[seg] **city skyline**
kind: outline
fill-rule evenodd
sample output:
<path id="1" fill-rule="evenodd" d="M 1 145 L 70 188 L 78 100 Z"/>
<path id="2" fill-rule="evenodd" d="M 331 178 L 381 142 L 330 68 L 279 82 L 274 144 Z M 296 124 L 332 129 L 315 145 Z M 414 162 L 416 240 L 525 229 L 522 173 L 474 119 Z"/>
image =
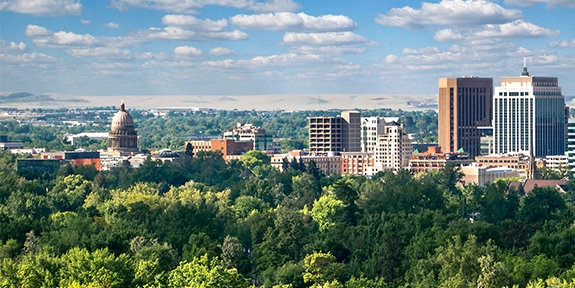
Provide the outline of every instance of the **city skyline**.
<path id="1" fill-rule="evenodd" d="M 557 77 L 565 95 L 575 95 L 575 81 L 570 81 L 575 73 L 575 33 L 570 20 L 575 8 L 573 0 L 512 0 L 496 1 L 464 0 L 382 2 L 378 1 L 310 1 L 270 0 L 266 2 L 251 0 L 232 1 L 220 0 L 201 1 L 179 0 L 113 0 L 109 1 L 43 0 L 35 1 L 7 0 L 0 2 L 0 92 L 63 93 L 73 95 L 258 95 L 291 94 L 436 94 L 438 78 L 469 75 L 493 78 L 496 86 L 500 77 L 520 75 L 524 57 L 532 73 L 537 76 Z"/>

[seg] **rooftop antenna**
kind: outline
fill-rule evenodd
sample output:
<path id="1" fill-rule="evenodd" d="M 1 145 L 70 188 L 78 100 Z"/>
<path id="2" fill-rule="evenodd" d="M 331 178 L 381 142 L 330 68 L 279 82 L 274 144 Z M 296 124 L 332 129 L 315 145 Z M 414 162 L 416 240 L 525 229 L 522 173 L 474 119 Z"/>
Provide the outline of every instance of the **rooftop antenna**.
<path id="1" fill-rule="evenodd" d="M 529 76 L 529 73 L 526 66 L 526 59 L 528 58 L 524 57 L 524 63 L 523 72 L 522 70 L 521 76 Z"/>

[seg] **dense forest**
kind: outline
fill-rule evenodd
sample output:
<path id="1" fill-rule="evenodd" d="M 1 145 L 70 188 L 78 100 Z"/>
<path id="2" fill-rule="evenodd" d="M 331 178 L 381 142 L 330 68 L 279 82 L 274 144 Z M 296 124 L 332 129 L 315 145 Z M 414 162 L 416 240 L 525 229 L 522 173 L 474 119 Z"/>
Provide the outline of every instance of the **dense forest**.
<path id="1" fill-rule="evenodd" d="M 251 151 L 240 161 L 226 163 L 218 153 L 200 153 L 178 165 L 147 160 L 138 170 L 96 171 L 93 166 L 63 166 L 54 174 L 16 172 L 16 155 L 0 153 L 0 287 L 252 287 L 443 287 L 575 287 L 575 222 L 573 188 L 562 194 L 553 188 L 536 188 L 527 195 L 500 181 L 484 187 L 457 185 L 462 174 L 457 167 L 448 166 L 443 171 L 412 175 L 406 171 L 380 173 L 371 178 L 338 175 L 324 176 L 312 163 L 305 165 L 297 161 L 284 163 L 284 173 L 269 166 L 269 158 L 261 152 Z"/>
<path id="2" fill-rule="evenodd" d="M 166 148 L 176 151 L 183 150 L 185 141 L 220 136 L 238 123 L 250 123 L 263 128 L 274 136 L 274 140 L 282 142 L 282 146 L 285 151 L 306 148 L 308 139 L 307 116 L 335 116 L 340 114 L 340 110 L 320 111 L 295 111 L 291 112 L 279 111 L 228 111 L 224 110 L 203 112 L 170 112 L 162 116 L 156 116 L 148 111 L 140 110 L 131 110 L 130 112 L 134 120 L 139 137 L 139 147 L 143 149 L 156 150 Z M 25 147 L 46 148 L 59 151 L 81 148 L 94 150 L 107 148 L 107 141 L 96 141 L 85 138 L 76 145 L 72 146 L 64 140 L 65 135 L 86 132 L 109 132 L 112 115 L 118 110 L 112 107 L 89 110 L 78 110 L 70 111 L 66 110 L 48 111 L 42 110 L 41 116 L 27 119 L 9 120 L 0 121 L 0 135 L 7 135 L 10 140 L 23 142 Z M 408 111 L 384 109 L 360 111 L 363 116 L 399 117 L 407 132 L 414 135 L 414 141 L 428 143 L 437 141 L 437 115 L 435 111 Z M 70 125 L 71 120 L 84 123 L 88 125 Z"/>

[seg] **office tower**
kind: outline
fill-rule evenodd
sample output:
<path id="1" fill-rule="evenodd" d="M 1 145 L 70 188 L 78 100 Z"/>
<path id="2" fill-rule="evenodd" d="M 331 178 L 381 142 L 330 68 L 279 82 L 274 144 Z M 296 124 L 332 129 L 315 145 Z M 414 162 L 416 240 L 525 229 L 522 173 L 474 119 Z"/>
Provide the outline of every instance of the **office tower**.
<path id="1" fill-rule="evenodd" d="M 439 89 L 438 98 L 438 142 L 443 151 L 450 152 L 454 152 L 462 149 L 469 154 L 470 159 L 480 154 L 481 148 L 481 140 L 482 132 L 479 127 L 484 127 L 491 126 L 492 112 L 493 82 L 493 78 L 464 77 L 462 78 L 440 78 L 438 82 Z"/>
<path id="2" fill-rule="evenodd" d="M 224 139 L 232 139 L 238 141 L 253 141 L 253 150 L 266 151 L 273 151 L 273 138 L 271 133 L 267 133 L 263 128 L 256 126 L 252 124 L 246 124 L 236 123 L 236 127 L 229 131 L 224 133 Z"/>
<path id="3" fill-rule="evenodd" d="M 343 148 L 342 146 L 344 152 L 361 152 L 361 146 L 360 142 L 361 136 L 361 113 L 357 111 L 341 111 L 342 125 L 342 134 Z"/>
<path id="4" fill-rule="evenodd" d="M 360 112 L 354 111 L 343 111 L 340 116 L 332 117 L 327 116 L 313 117 L 308 117 L 309 129 L 309 151 L 313 154 L 336 154 L 340 152 L 359 152 L 361 149 L 360 141 L 361 133 L 361 116 Z"/>
<path id="5" fill-rule="evenodd" d="M 569 168 L 572 173 L 575 174 L 575 118 L 569 118 L 568 121 L 567 135 L 566 154 L 568 157 Z"/>
<path id="6" fill-rule="evenodd" d="M 377 171 L 385 171 L 390 170 L 397 171 L 408 167 L 412 154 L 412 149 L 409 137 L 403 130 L 403 126 L 394 120 L 390 122 L 386 123 L 381 134 L 377 135 L 377 142 L 374 148 L 374 166 Z"/>
<path id="7" fill-rule="evenodd" d="M 500 154 L 505 153 L 527 151 L 537 157 L 544 157 L 548 155 L 564 155 L 566 126 L 565 119 L 565 100 L 556 77 L 537 77 L 530 75 L 525 66 L 520 77 L 501 77 L 500 86 L 495 88 L 493 108 L 494 153 Z"/>

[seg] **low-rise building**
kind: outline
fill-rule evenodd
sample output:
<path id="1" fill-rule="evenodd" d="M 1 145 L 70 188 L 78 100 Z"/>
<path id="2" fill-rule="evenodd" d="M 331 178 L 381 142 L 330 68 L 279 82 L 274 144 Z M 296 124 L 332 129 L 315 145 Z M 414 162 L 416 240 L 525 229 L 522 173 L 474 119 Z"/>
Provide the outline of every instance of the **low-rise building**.
<path id="1" fill-rule="evenodd" d="M 428 151 L 422 153 L 418 151 L 414 151 L 410 160 L 409 161 L 409 166 L 412 173 L 415 173 L 431 171 L 438 171 L 444 168 L 447 164 L 451 164 L 459 166 L 465 166 L 470 165 L 473 161 L 466 152 L 462 151 L 458 152 L 448 152 L 446 153 L 442 152 L 440 146 L 428 147 Z"/>
<path id="2" fill-rule="evenodd" d="M 465 186 L 472 183 L 476 185 L 481 186 L 491 183 L 498 179 L 507 178 L 514 178 L 519 176 L 518 172 L 515 169 L 507 167 L 502 167 L 490 168 L 486 166 L 482 166 L 475 164 L 474 165 L 464 166 L 461 167 L 461 171 L 464 175 L 461 180 Z"/>
<path id="3" fill-rule="evenodd" d="M 341 175 L 347 174 L 367 176 L 371 176 L 371 172 L 374 171 L 369 167 L 373 167 L 373 160 L 374 162 L 373 152 L 341 152 Z"/>

